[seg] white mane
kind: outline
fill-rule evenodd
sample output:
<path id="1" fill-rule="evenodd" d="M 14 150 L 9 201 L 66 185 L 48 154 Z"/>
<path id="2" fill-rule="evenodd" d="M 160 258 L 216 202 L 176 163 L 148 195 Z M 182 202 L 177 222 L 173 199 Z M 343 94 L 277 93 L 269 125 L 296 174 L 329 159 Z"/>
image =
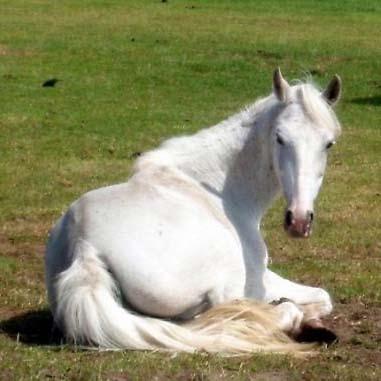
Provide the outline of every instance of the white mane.
<path id="1" fill-rule="evenodd" d="M 287 103 L 301 103 L 306 114 L 314 121 L 316 126 L 328 129 L 333 131 L 335 136 L 338 136 L 341 132 L 341 126 L 335 114 L 332 109 L 324 99 L 320 91 L 315 84 L 310 81 L 305 83 L 298 81 L 297 84 L 290 88 L 291 91 L 288 98 Z M 275 106 L 278 102 L 274 94 L 267 97 L 259 99 L 255 102 L 247 107 L 239 113 L 231 117 L 227 121 L 238 119 L 240 119 L 242 126 L 252 126 L 258 114 Z"/>
<path id="2" fill-rule="evenodd" d="M 297 102 L 300 102 L 303 106 L 306 113 L 311 119 L 315 124 L 315 126 L 332 130 L 336 138 L 341 132 L 341 127 L 339 122 L 335 114 L 332 109 L 324 99 L 322 96 L 320 91 L 311 83 L 303 83 L 298 85 L 290 88 L 294 90 L 294 96 Z"/>

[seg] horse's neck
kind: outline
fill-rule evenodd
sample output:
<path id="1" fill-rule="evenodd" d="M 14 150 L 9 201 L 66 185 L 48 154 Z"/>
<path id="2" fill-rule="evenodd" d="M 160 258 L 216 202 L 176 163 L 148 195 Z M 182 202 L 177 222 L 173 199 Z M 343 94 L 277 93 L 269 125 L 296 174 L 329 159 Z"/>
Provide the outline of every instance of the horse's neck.
<path id="1" fill-rule="evenodd" d="M 269 143 L 271 111 L 266 113 L 266 100 L 252 106 L 247 112 L 242 112 L 215 126 L 205 129 L 194 135 L 186 137 L 174 138 L 167 141 L 157 150 L 150 152 L 151 160 L 176 167 L 194 179 L 216 196 L 221 198 L 225 207 L 244 218 L 251 221 L 255 224 L 259 222 L 262 215 L 278 191 L 279 186 L 274 173 Z M 272 102 L 268 99 L 267 104 Z"/>
<path id="2" fill-rule="evenodd" d="M 168 147 L 173 160 L 173 164 L 188 175 L 196 180 L 210 191 L 218 195 L 222 195 L 226 180 L 228 174 L 232 165 L 238 156 L 244 145 L 249 133 L 249 129 L 242 127 L 238 120 L 233 120 L 220 123 L 213 127 L 205 129 L 192 136 L 176 139 L 169 141 Z"/>
<path id="3" fill-rule="evenodd" d="M 270 125 L 259 123 L 251 131 L 244 145 L 235 160 L 227 175 L 223 191 L 224 195 L 223 198 L 231 203 L 231 210 L 232 216 L 244 222 L 250 222 L 250 224 L 259 224 L 263 215 L 278 193 L 279 189 L 279 183 L 274 170 L 270 140 Z"/>

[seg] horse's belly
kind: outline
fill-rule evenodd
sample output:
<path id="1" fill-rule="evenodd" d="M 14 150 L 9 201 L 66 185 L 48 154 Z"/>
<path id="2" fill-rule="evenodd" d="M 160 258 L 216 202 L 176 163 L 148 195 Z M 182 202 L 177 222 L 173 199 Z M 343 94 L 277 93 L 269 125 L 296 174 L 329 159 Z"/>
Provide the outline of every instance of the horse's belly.
<path id="1" fill-rule="evenodd" d="M 94 199 L 81 212 L 85 221 L 84 238 L 89 241 L 97 248 L 115 276 L 126 301 L 138 310 L 151 315 L 170 317 L 180 315 L 205 303 L 216 304 L 226 300 L 243 296 L 245 274 L 240 245 L 234 231 L 224 216 L 219 216 L 203 203 L 198 203 L 186 194 L 174 194 L 155 190 L 155 194 L 150 194 L 149 189 L 140 194 L 126 186 L 121 194 L 115 189 L 107 196 L 107 203 Z"/>
<path id="2" fill-rule="evenodd" d="M 119 282 L 126 300 L 140 311 L 153 315 L 164 316 L 176 316 L 191 308 L 201 304 L 208 303 L 214 304 L 224 301 L 234 293 L 234 297 L 243 296 L 244 272 L 240 252 L 240 248 L 235 239 L 226 232 L 219 224 L 209 220 L 199 212 L 193 210 L 189 216 L 183 211 L 173 224 L 167 224 L 160 218 L 160 214 L 150 218 L 135 218 L 133 223 L 124 225 L 130 233 L 122 238 L 123 233 L 119 235 L 120 240 L 107 249 L 108 261 Z M 178 210 L 173 214 L 180 214 Z"/>

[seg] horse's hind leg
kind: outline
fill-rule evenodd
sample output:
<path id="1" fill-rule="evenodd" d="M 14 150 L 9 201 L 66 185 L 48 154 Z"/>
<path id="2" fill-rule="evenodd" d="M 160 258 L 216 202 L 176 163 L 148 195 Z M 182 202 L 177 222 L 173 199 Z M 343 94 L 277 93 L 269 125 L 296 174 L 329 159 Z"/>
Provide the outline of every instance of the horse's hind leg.
<path id="1" fill-rule="evenodd" d="M 264 284 L 266 291 L 265 302 L 271 302 L 283 298 L 287 298 L 299 306 L 305 314 L 305 319 L 315 319 L 328 315 L 332 310 L 332 303 L 329 294 L 323 289 L 314 287 L 306 286 L 296 283 L 290 281 L 281 277 L 273 272 L 267 269 L 264 278 Z"/>
<path id="2" fill-rule="evenodd" d="M 208 297 L 206 296 L 204 300 L 199 304 L 191 307 L 186 310 L 180 314 L 173 318 L 174 320 L 185 321 L 189 320 L 211 308 L 212 305 Z"/>
<path id="3" fill-rule="evenodd" d="M 290 301 L 283 299 L 275 307 L 275 309 L 278 313 L 278 319 L 277 324 L 280 329 L 291 336 L 297 341 L 302 342 L 316 342 L 325 343 L 328 345 L 333 343 L 338 339 L 335 333 L 324 325 L 320 319 L 315 317 L 318 312 L 314 310 L 314 305 L 312 304 L 303 306 L 303 307 L 297 305 Z"/>

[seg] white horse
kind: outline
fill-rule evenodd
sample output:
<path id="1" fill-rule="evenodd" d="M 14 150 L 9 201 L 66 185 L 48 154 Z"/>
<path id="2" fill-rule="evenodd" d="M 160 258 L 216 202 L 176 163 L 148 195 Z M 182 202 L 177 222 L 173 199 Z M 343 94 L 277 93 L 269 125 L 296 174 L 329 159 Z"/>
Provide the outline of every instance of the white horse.
<path id="1" fill-rule="evenodd" d="M 167 140 L 159 148 L 140 156 L 128 182 L 91 191 L 73 203 L 51 232 L 46 254 L 46 278 L 49 300 L 55 321 L 71 342 L 103 348 L 148 349 L 237 353 L 265 350 L 283 351 L 296 349 L 279 331 L 297 332 L 303 321 L 330 314 L 332 307 L 330 297 L 324 289 L 305 286 L 284 279 L 268 269 L 268 254 L 260 229 L 261 218 L 280 190 L 286 199 L 285 228 L 292 236 L 309 237 L 313 218 L 313 204 L 323 180 L 328 150 L 340 133 L 340 125 L 332 110 L 341 93 L 341 82 L 338 76 L 334 77 L 325 91 L 320 92 L 310 83 L 287 84 L 278 69 L 274 73 L 272 94 L 219 124 L 192 135 Z M 275 306 L 267 304 L 282 298 L 289 300 Z M 264 304 L 252 303 L 246 300 L 260 301 Z"/>

